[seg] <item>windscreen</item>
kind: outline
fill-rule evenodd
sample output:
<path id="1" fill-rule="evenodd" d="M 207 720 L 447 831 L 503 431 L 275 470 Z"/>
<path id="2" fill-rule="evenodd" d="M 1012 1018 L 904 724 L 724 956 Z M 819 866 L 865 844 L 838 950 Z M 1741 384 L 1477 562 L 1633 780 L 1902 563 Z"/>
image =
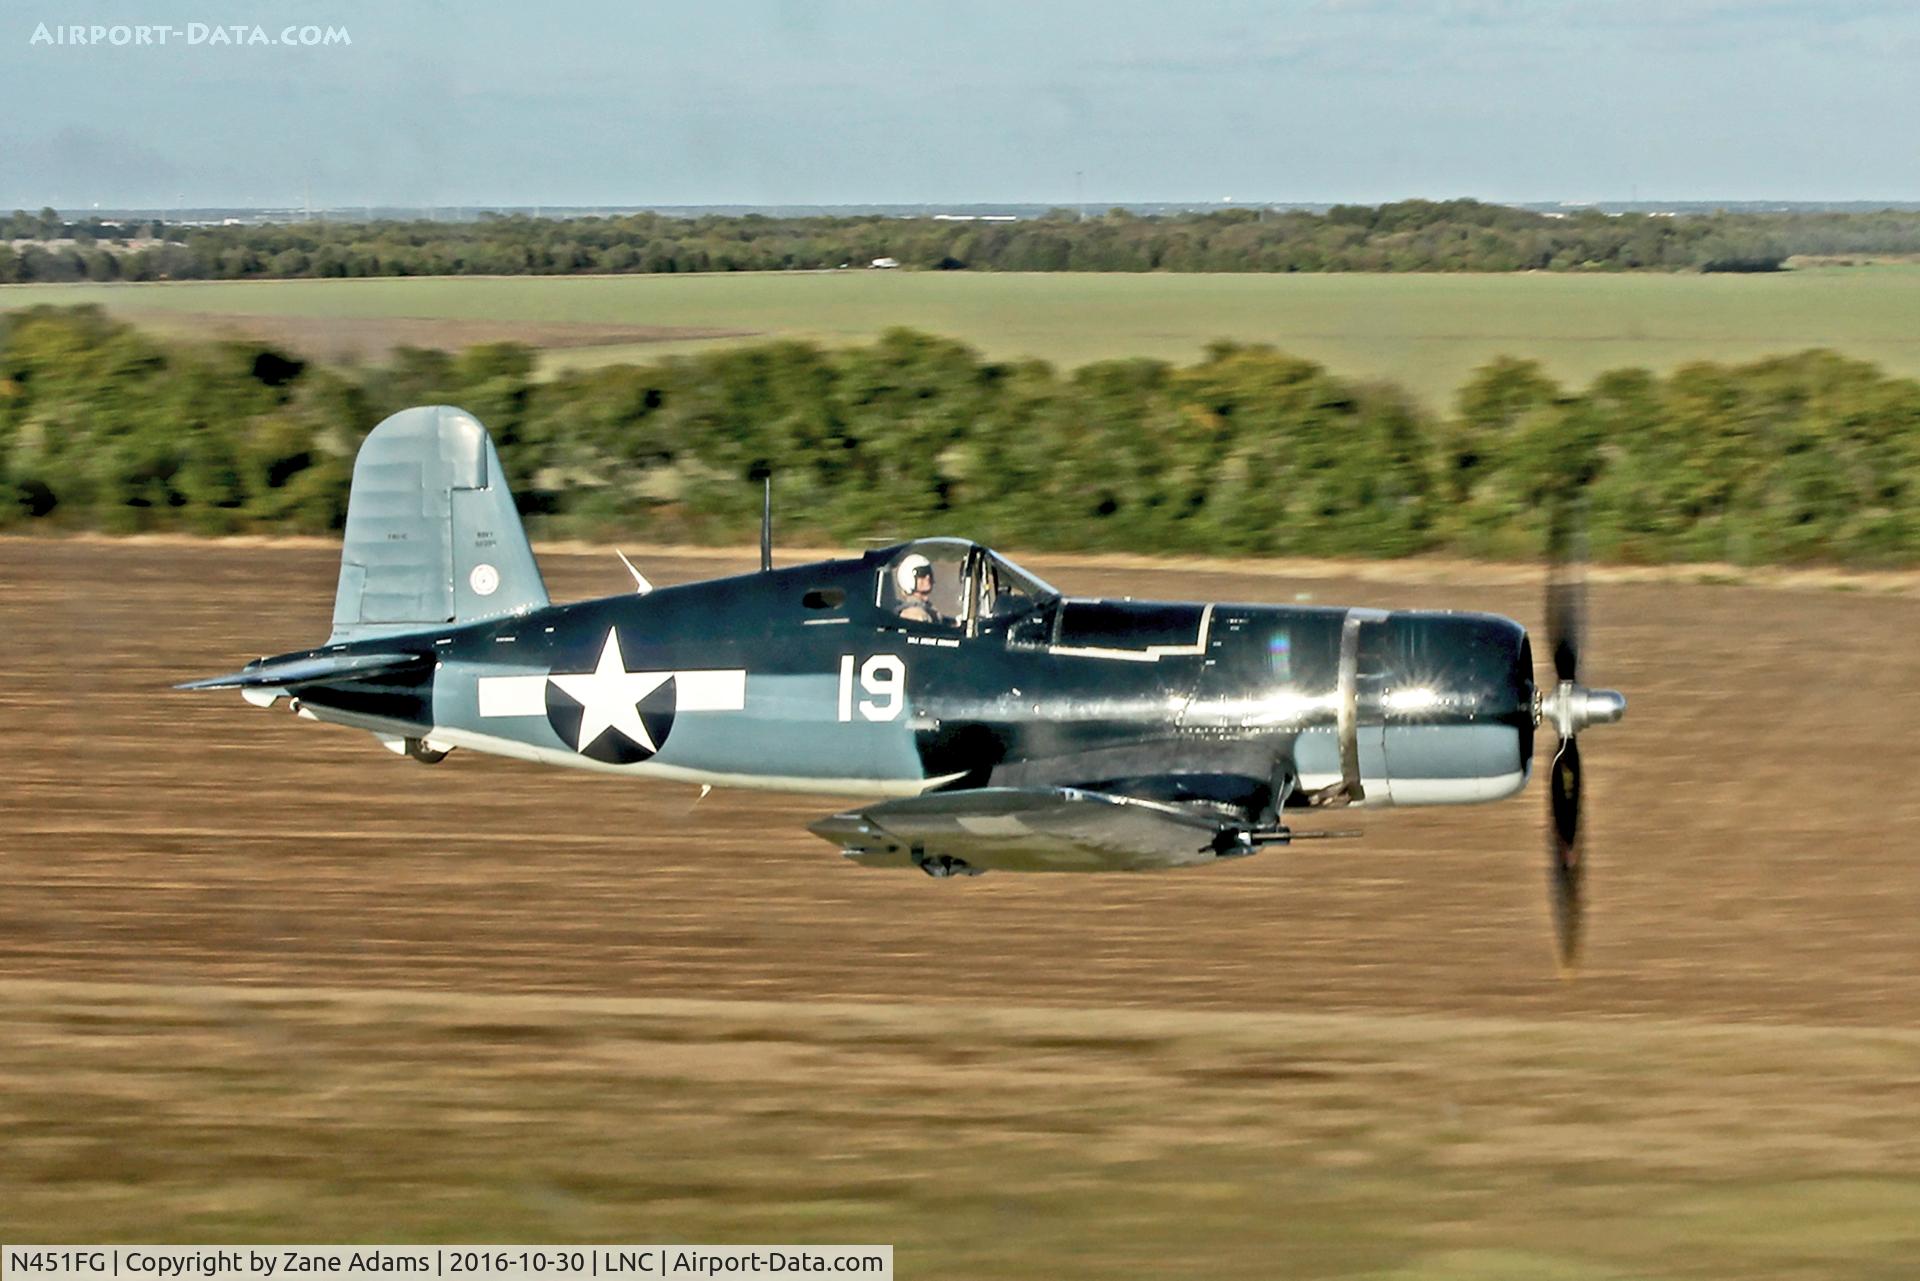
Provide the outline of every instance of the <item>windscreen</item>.
<path id="1" fill-rule="evenodd" d="M 986 554 L 986 570 L 982 584 L 981 619 L 1004 618 L 1024 614 L 1058 597 L 1059 593 L 1044 581 L 996 553 Z"/>

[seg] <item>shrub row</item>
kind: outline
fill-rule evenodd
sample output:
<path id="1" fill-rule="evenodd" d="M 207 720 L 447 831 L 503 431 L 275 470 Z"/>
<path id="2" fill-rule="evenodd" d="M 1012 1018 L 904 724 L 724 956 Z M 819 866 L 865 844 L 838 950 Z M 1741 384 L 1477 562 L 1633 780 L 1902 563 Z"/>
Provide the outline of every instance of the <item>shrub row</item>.
<path id="1" fill-rule="evenodd" d="M 327 366 L 255 344 L 161 341 L 90 308 L 40 308 L 0 316 L 0 525 L 115 530 L 326 532 L 341 527 L 356 443 L 381 416 L 413 403 L 465 405 L 492 428 L 529 521 L 538 533 L 706 541 L 750 539 L 758 518 L 758 477 L 775 474 L 783 538 L 846 541 L 946 531 L 1024 548 L 1200 553 L 1390 556 L 1431 551 L 1521 559 L 1539 553 L 1549 496 L 1583 492 L 1595 556 L 1619 561 L 1920 563 L 1920 384 L 1823 350 L 1740 365 L 1691 364 L 1664 376 L 1625 368 L 1569 390 L 1529 360 L 1499 359 L 1475 372 L 1445 416 L 1427 412 L 1394 386 L 1354 381 L 1266 347 L 1217 344 L 1195 365 L 1115 359 L 1064 372 L 1040 362 L 993 362 L 956 342 L 903 330 L 845 350 L 787 341 L 537 379 L 532 351 L 506 343 L 456 353 L 404 349 L 381 365 Z"/>
<path id="2" fill-rule="evenodd" d="M 1021 271 L 1195 272 L 1624 270 L 1755 271 L 1778 269 L 1789 256 L 1920 253 L 1920 211 L 1788 213 L 1609 214 L 1590 209 L 1548 214 L 1464 199 L 1334 207 L 1323 213 L 1246 209 L 1140 216 L 1121 209 L 1086 218 L 1067 210 L 1006 223 L 877 216 L 670 216 L 654 213 L 561 219 L 487 215 L 475 221 L 398 220 L 225 225 L 67 221 L 51 209 L 0 217 L 0 282 L 694 272 L 833 268 L 891 258 L 908 267 Z"/>

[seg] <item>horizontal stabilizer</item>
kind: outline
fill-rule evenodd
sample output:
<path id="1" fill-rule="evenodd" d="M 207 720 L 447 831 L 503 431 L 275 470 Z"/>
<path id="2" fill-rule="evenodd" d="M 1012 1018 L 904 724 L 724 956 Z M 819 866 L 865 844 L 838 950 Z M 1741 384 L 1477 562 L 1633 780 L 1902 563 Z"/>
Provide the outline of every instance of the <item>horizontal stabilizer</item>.
<path id="1" fill-rule="evenodd" d="M 179 690 L 282 688 L 394 675 L 415 669 L 425 672 L 431 669 L 435 661 L 432 654 L 400 653 L 343 653 L 331 655 L 257 660 L 238 672 L 176 685 Z"/>
<path id="2" fill-rule="evenodd" d="M 841 846 L 850 859 L 873 866 L 912 866 L 939 859 L 959 860 L 971 870 L 1050 871 L 1144 870 L 1208 863 L 1218 858 L 1221 838 L 1238 827 L 1221 816 L 1181 806 L 1071 788 L 1000 788 L 966 789 L 886 801 L 825 818 L 809 826 L 814 833 Z"/>

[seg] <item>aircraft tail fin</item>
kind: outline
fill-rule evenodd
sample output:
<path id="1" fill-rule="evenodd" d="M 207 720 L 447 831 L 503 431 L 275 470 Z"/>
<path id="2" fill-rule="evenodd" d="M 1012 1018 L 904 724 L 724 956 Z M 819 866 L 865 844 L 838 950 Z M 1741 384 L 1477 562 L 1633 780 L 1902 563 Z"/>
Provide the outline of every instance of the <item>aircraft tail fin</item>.
<path id="1" fill-rule="evenodd" d="M 423 406 L 400 411 L 376 426 L 363 443 L 355 460 L 330 643 L 394 635 L 524 613 L 548 605 L 549 599 L 489 434 L 471 414 L 452 406 Z"/>

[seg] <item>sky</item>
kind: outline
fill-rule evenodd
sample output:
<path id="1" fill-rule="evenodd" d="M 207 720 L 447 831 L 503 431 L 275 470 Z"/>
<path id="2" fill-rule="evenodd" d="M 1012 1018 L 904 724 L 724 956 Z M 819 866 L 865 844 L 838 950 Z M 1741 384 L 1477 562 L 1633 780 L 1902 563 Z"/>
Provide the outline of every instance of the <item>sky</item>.
<path id="1" fill-rule="evenodd" d="M 1920 195 L 1920 5 L 1879 0 L 1454 0 L 1302 0 L 1298 3 L 796 0 L 465 0 L 0 0 L 0 208 L 159 206 L 439 205 L 445 206 L 1199 201 L 1356 202 L 1470 196 L 1491 200 L 1912 200 Z M 291 24 L 344 30 L 349 42 L 307 46 L 222 42 L 212 32 L 234 24 L 276 43 Z M 107 29 L 74 44 L 65 29 L 77 24 Z"/>

